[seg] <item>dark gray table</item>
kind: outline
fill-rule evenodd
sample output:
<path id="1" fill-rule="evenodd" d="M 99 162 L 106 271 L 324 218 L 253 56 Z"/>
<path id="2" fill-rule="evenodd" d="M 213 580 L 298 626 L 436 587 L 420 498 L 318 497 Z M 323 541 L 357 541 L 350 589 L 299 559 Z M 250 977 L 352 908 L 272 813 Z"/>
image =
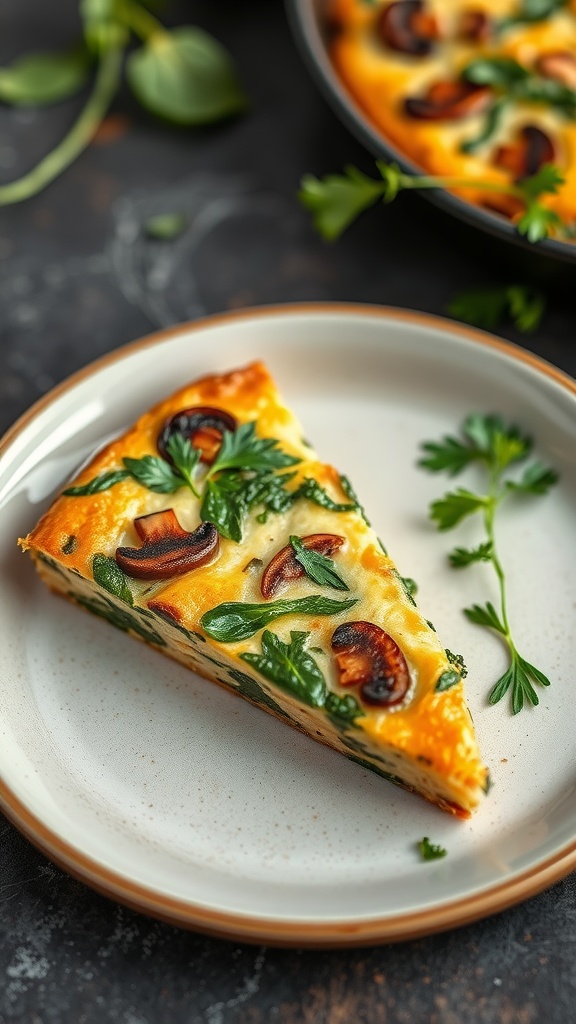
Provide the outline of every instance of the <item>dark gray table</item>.
<path id="1" fill-rule="evenodd" d="M 253 104 L 247 116 L 222 126 L 193 131 L 167 128 L 141 112 L 126 91 L 118 98 L 105 129 L 88 152 L 49 191 L 22 205 L 0 210 L 0 429 L 4 429 L 49 387 L 96 357 L 161 325 L 219 310 L 271 302 L 330 299 L 384 303 L 441 313 L 456 291 L 479 283 L 493 284 L 508 256 L 486 257 L 475 235 L 417 197 L 401 197 L 391 208 L 366 216 L 337 246 L 327 247 L 316 238 L 294 198 L 299 178 L 306 171 L 322 173 L 354 161 L 369 170 L 370 161 L 319 98 L 294 48 L 280 2 L 204 2 L 168 5 L 167 19 L 195 22 L 214 32 L 233 52 Z M 144 918 L 98 896 L 54 867 L 5 821 L 0 822 L 0 1024 L 17 1021 L 33 1024 L 151 1024 L 164 1020 L 176 1024 L 356 1024 L 536 1022 L 567 1024 L 576 1020 L 576 888 L 574 875 L 517 908 L 458 931 L 394 946 L 354 951 L 320 952 L 260 949 L 209 939 Z M 59 46 L 73 39 L 78 27 L 73 1 L 3 0 L 0 12 L 0 64 L 26 50 Z M 61 134 L 77 105 L 72 101 L 40 112 L 0 109 L 0 177 L 7 181 L 24 170 Z M 576 376 L 574 305 L 569 290 L 555 294 L 540 330 L 530 337 L 507 335 Z M 187 211 L 192 227 L 176 248 L 143 240 L 137 228 L 149 214 L 176 209 Z"/>

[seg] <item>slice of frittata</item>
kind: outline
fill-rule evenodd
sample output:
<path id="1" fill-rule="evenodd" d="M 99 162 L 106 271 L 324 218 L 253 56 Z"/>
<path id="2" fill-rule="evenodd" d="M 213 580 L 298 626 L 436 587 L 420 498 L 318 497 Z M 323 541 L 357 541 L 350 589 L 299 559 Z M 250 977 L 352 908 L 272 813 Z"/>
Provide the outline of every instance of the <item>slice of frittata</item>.
<path id="1" fill-rule="evenodd" d="M 445 649 L 414 603 L 407 586 L 369 524 L 348 480 L 331 467 L 318 461 L 293 413 L 283 404 L 265 367 L 259 362 L 241 370 L 197 380 L 145 413 L 131 429 L 102 449 L 63 492 L 20 546 L 31 553 L 41 577 L 48 586 L 206 677 L 243 696 L 309 735 L 457 816 L 468 817 L 486 789 L 487 772 L 481 760 L 463 690 L 460 664 Z"/>

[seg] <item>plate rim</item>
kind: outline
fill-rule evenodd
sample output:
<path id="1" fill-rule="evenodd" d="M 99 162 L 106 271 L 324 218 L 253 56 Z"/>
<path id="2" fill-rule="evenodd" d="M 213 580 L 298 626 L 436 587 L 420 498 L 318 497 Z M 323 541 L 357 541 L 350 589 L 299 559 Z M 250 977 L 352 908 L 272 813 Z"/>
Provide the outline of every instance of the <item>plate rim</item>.
<path id="1" fill-rule="evenodd" d="M 35 816 L 0 778 L 0 809 L 17 829 L 43 853 L 66 872 L 103 895 L 130 908 L 175 925 L 229 940 L 286 947 L 329 948 L 361 946 L 409 940 L 468 924 L 508 908 L 542 891 L 576 868 L 576 835 L 554 853 L 511 878 L 438 906 L 381 917 L 356 920 L 292 921 L 213 909 L 163 894 L 114 872 L 65 841 Z M 402 322 L 451 334 L 461 341 L 498 351 L 550 378 L 576 396 L 576 381 L 549 362 L 516 344 L 437 315 L 385 306 L 340 302 L 309 302 L 260 306 L 215 314 L 180 324 L 138 338 L 94 360 L 59 383 L 21 415 L 0 440 L 0 460 L 29 424 L 44 410 L 85 379 L 143 349 L 165 343 L 182 334 L 194 334 L 210 327 L 265 317 L 348 315 Z"/>

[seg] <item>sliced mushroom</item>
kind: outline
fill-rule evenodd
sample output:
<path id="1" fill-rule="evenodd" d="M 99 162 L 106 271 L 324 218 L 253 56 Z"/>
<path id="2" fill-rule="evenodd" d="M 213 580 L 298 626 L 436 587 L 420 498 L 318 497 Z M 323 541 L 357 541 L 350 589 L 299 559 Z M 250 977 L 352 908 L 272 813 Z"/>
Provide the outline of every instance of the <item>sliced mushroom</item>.
<path id="1" fill-rule="evenodd" d="M 397 705 L 405 698 L 410 686 L 410 677 L 406 659 L 395 641 L 383 630 L 375 624 L 364 621 L 355 621 L 342 624 L 334 632 L 331 643 L 340 673 L 340 686 L 360 686 L 360 693 L 365 703 L 371 706 L 390 707 Z"/>
<path id="2" fill-rule="evenodd" d="M 147 602 L 147 607 L 161 617 L 169 621 L 178 624 L 182 622 L 182 615 L 180 610 L 172 605 L 159 599 L 153 599 Z"/>
<path id="3" fill-rule="evenodd" d="M 432 84 L 425 95 L 421 97 L 410 97 L 405 100 L 404 108 L 406 113 L 412 117 L 425 120 L 455 120 L 460 119 L 483 112 L 492 102 L 493 96 L 490 88 L 486 86 L 476 85 L 461 79 L 455 80 L 441 80 Z"/>
<path id="4" fill-rule="evenodd" d="M 529 124 L 521 129 L 517 138 L 513 143 L 498 147 L 494 157 L 495 165 L 511 172 L 515 181 L 519 181 L 536 173 L 544 164 L 553 162 L 556 158 L 556 149 L 550 137 L 541 129 Z"/>
<path id="5" fill-rule="evenodd" d="M 212 463 L 216 457 L 222 441 L 222 437 L 225 430 L 233 432 L 237 429 L 237 422 L 234 416 L 220 409 L 212 407 L 198 406 L 178 412 L 166 421 L 158 437 L 157 446 L 160 453 L 167 461 L 172 461 L 167 446 L 170 439 L 173 435 L 179 433 L 186 439 L 190 440 L 193 446 L 201 451 L 201 462 Z"/>
<path id="6" fill-rule="evenodd" d="M 278 552 L 265 569 L 261 581 L 261 594 L 267 599 L 274 596 L 289 581 L 303 577 L 306 573 L 303 567 L 297 560 L 292 545 L 288 544 Z M 329 557 L 345 543 L 345 538 L 337 535 L 327 534 L 315 534 L 300 538 L 303 546 L 308 550 L 312 550 Z"/>
<path id="7" fill-rule="evenodd" d="M 378 35 L 391 49 L 414 56 L 426 56 L 432 51 L 434 41 L 439 37 L 438 22 L 434 15 L 426 10 L 423 0 L 397 0 L 385 8 L 378 17 L 376 25 Z"/>
<path id="8" fill-rule="evenodd" d="M 192 533 L 183 530 L 172 508 L 140 517 L 134 520 L 134 527 L 143 543 L 140 548 L 118 547 L 115 554 L 117 564 L 129 577 L 147 579 L 166 579 L 181 575 L 210 562 L 217 556 L 219 548 L 219 535 L 213 523 L 204 522 Z"/>
<path id="9" fill-rule="evenodd" d="M 547 78 L 553 79 L 570 89 L 576 90 L 576 55 L 570 51 L 557 51 L 541 55 L 536 64 L 536 68 L 540 74 Z"/>
<path id="10" fill-rule="evenodd" d="M 458 27 L 458 34 L 461 39 L 469 42 L 480 43 L 484 43 L 488 41 L 492 33 L 492 23 L 490 17 L 485 11 L 478 9 L 471 9 L 462 13 Z"/>

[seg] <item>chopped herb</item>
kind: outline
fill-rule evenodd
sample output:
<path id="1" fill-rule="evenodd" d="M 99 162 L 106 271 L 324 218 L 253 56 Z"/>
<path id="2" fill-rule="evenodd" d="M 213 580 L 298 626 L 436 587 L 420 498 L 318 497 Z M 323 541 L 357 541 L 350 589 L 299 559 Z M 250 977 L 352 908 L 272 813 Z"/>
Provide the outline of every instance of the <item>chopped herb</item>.
<path id="1" fill-rule="evenodd" d="M 297 536 L 293 535 L 289 539 L 296 559 L 302 567 L 309 578 L 320 586 L 325 586 L 344 591 L 349 591 L 349 587 L 338 573 L 333 560 L 319 552 L 306 548 Z"/>
<path id="2" fill-rule="evenodd" d="M 66 555 L 72 554 L 76 551 L 77 547 L 77 539 L 74 535 L 70 535 L 62 546 L 61 548 L 61 552 Z"/>
<path id="3" fill-rule="evenodd" d="M 530 24 L 542 21 L 547 19 L 555 13 L 567 6 L 568 0 L 521 0 L 518 9 L 516 13 L 501 19 L 497 24 L 497 30 L 502 31 L 524 24 Z"/>
<path id="4" fill-rule="evenodd" d="M 305 478 L 297 490 L 292 494 L 295 501 L 298 497 L 302 497 L 320 506 L 335 512 L 340 512 L 355 511 L 357 508 L 357 503 L 342 503 L 336 502 L 330 497 L 328 493 L 317 481 L 312 478 Z"/>
<path id="5" fill-rule="evenodd" d="M 348 694 L 344 696 L 340 696 L 334 693 L 328 693 L 326 697 L 325 707 L 326 712 L 336 725 L 354 725 L 357 718 L 361 717 L 365 714 L 358 702 L 352 695 Z"/>
<path id="6" fill-rule="evenodd" d="M 558 481 L 558 473 L 536 461 L 527 465 L 519 479 L 509 479 L 510 470 L 530 457 L 533 442 L 516 427 L 508 425 L 499 416 L 483 416 L 476 414 L 465 420 L 460 438 L 446 437 L 440 442 L 428 442 L 423 445 L 425 454 L 420 463 L 425 469 L 455 475 L 474 463 L 482 466 L 488 477 L 487 495 L 479 495 L 461 488 L 448 493 L 430 505 L 430 516 L 440 530 L 450 529 L 469 516 L 481 513 L 487 538 L 474 549 L 456 548 L 448 555 L 452 565 L 460 568 L 482 561 L 491 562 L 497 577 L 500 595 L 500 612 L 490 602 L 465 609 L 464 613 L 470 622 L 494 631 L 504 639 L 510 658 L 510 665 L 489 693 L 489 703 L 496 704 L 510 690 L 513 714 L 522 710 L 526 701 L 535 706 L 539 701 L 534 685 L 549 686 L 550 680 L 520 655 L 513 640 L 508 617 L 505 573 L 496 546 L 494 523 L 497 509 L 510 494 L 542 496 Z"/>
<path id="7" fill-rule="evenodd" d="M 468 670 L 462 655 L 454 653 L 448 649 L 444 649 L 449 662 L 456 667 L 462 679 L 467 677 Z"/>
<path id="8" fill-rule="evenodd" d="M 461 676 L 460 672 L 452 670 L 448 670 L 441 674 L 437 681 L 435 688 L 435 692 L 445 692 L 461 681 Z"/>
<path id="9" fill-rule="evenodd" d="M 218 641 L 225 643 L 237 642 L 251 637 L 276 619 L 290 614 L 321 615 L 336 615 L 347 610 L 357 603 L 357 599 L 338 601 L 317 595 L 291 600 L 281 600 L 259 604 L 253 604 L 238 602 L 230 602 L 219 605 L 204 614 L 201 621 L 202 627 L 209 636 Z"/>
<path id="10" fill-rule="evenodd" d="M 422 837 L 424 838 L 417 843 L 418 850 L 422 860 L 429 861 L 442 858 L 447 855 L 447 850 L 440 845 L 431 843 L 428 837 Z"/>

